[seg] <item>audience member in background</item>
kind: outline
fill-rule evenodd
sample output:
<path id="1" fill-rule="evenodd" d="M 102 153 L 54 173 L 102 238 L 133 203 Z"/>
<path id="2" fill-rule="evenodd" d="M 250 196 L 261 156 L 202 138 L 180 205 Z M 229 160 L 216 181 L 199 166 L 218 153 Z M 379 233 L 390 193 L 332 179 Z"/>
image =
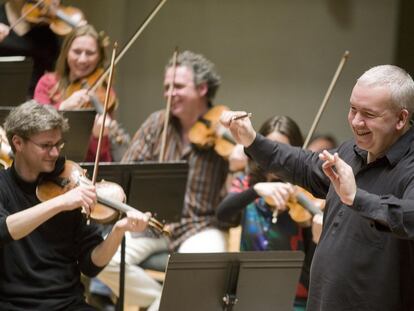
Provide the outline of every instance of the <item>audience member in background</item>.
<path id="1" fill-rule="evenodd" d="M 308 146 L 308 149 L 314 152 L 320 152 L 324 150 L 328 150 L 333 149 L 337 147 L 337 142 L 335 138 L 331 135 L 327 134 L 326 135 L 320 134 L 313 136 Z"/>

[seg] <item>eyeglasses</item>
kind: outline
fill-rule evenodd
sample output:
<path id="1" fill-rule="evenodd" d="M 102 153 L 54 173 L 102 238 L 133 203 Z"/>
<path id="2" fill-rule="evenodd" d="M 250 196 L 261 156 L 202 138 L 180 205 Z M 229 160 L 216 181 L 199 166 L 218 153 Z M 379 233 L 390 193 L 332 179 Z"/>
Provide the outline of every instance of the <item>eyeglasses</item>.
<path id="1" fill-rule="evenodd" d="M 28 138 L 27 140 L 31 142 L 42 149 L 44 151 L 50 153 L 53 148 L 55 148 L 60 152 L 64 147 L 65 143 L 63 140 L 59 141 L 55 144 L 49 144 L 47 143 L 43 144 L 37 143 L 32 140 Z"/>

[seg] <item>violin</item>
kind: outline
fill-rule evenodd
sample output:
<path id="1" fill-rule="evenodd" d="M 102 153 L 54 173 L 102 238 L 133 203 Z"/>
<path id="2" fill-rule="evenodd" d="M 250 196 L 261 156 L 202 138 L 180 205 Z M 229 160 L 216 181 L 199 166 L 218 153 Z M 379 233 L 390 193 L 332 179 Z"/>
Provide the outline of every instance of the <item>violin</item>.
<path id="1" fill-rule="evenodd" d="M 33 1 L 27 1 L 24 5 L 21 13 L 29 23 L 46 23 L 50 25 L 50 29 L 55 33 L 62 36 L 67 35 L 74 28 L 86 22 L 82 11 L 74 7 L 68 6 L 65 7 L 60 5 L 54 8 L 53 4 L 53 0 L 37 0 Z"/>
<path id="2" fill-rule="evenodd" d="M 93 107 L 98 114 L 102 115 L 104 111 L 103 103 L 105 98 L 106 92 L 105 85 L 99 87 L 96 83 L 105 71 L 101 68 L 97 68 L 92 74 L 85 78 L 72 83 L 66 88 L 64 95 L 65 99 L 71 96 L 75 92 L 82 89 L 90 89 L 94 94 L 89 94 L 90 101 L 81 107 L 87 109 Z M 109 127 L 110 136 L 114 141 L 114 143 L 120 145 L 129 142 L 129 136 L 127 132 L 120 126 L 118 122 L 112 121 Z M 108 106 L 108 110 L 111 114 L 116 109 L 118 105 L 118 101 L 114 93 L 112 91 L 109 98 Z"/>
<path id="3" fill-rule="evenodd" d="M 322 214 L 321 207 L 324 203 L 324 200 L 317 199 L 310 193 L 304 189 L 300 187 L 296 186 L 296 194 L 290 197 L 287 203 L 289 210 L 289 214 L 294 221 L 301 224 L 310 222 L 312 220 L 313 216 L 318 214 Z"/>
<path id="4" fill-rule="evenodd" d="M 317 199 L 310 193 L 304 189 L 298 186 L 295 186 L 295 193 L 289 197 L 289 199 L 286 204 L 288 208 L 289 215 L 294 221 L 300 224 L 308 224 L 312 220 L 313 216 L 318 214 L 322 214 L 321 207 L 324 203 L 324 200 Z M 272 223 L 277 223 L 277 210 L 275 209 L 272 215 Z M 274 205 L 272 200 L 268 197 L 264 197 L 265 201 L 268 205 Z"/>
<path id="5" fill-rule="evenodd" d="M 97 68 L 96 70 L 87 77 L 83 78 L 71 83 L 66 89 L 64 95 L 64 99 L 70 97 L 73 93 L 82 89 L 88 89 L 88 94 L 90 96 L 91 101 L 85 104 L 84 104 L 82 108 L 94 108 L 99 114 L 103 114 L 104 108 L 103 103 L 105 99 L 106 91 L 105 85 L 98 85 L 97 82 L 105 71 L 101 68 Z M 109 98 L 108 107 L 108 112 L 111 112 L 115 110 L 117 106 L 117 100 L 115 95 L 112 91 Z M 89 94 L 90 90 L 95 94 Z"/>
<path id="6" fill-rule="evenodd" d="M 221 156 L 225 158 L 228 158 L 236 144 L 229 131 L 222 126 L 219 121 L 221 114 L 229 109 L 228 107 L 221 105 L 213 107 L 196 122 L 189 132 L 189 140 L 198 147 L 203 149 L 212 148 Z"/>
<path id="7" fill-rule="evenodd" d="M 11 148 L 8 142 L 5 131 L 1 126 L 0 129 L 0 164 L 3 169 L 10 167 L 13 161 L 13 153 Z"/>
<path id="8" fill-rule="evenodd" d="M 43 177 L 39 183 L 36 190 L 36 194 L 39 200 L 43 202 L 65 193 L 81 184 L 92 184 L 91 180 L 86 177 L 85 172 L 77 163 L 66 159 L 63 164 L 57 164 L 57 166 L 63 166 L 59 175 L 53 174 L 48 174 Z M 105 181 L 101 181 L 95 184 L 97 193 L 98 202 L 89 216 L 93 220 L 99 223 L 109 223 L 119 218 L 120 213 L 137 210 L 125 203 L 126 196 L 121 186 L 113 182 Z M 149 226 L 155 234 L 164 234 L 169 236 L 171 233 L 166 229 L 164 225 L 152 216 L 149 220 Z"/>

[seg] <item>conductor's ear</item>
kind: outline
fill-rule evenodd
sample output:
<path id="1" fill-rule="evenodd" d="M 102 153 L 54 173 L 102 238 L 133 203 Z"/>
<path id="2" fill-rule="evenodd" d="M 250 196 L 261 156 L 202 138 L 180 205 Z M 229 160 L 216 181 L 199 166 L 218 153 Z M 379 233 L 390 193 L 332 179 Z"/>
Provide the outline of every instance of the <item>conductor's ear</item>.
<path id="1" fill-rule="evenodd" d="M 398 115 L 398 121 L 396 125 L 396 129 L 399 130 L 403 129 L 407 124 L 409 121 L 409 115 L 410 115 L 407 109 L 401 109 Z"/>

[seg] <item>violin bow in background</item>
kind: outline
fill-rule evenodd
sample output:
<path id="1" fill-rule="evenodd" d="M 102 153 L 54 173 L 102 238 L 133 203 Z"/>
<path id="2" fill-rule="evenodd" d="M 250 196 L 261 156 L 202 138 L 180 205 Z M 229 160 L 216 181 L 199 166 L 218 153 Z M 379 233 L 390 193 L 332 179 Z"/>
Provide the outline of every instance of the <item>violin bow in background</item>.
<path id="1" fill-rule="evenodd" d="M 324 98 L 314 119 L 311 127 L 306 138 L 304 143 L 302 147 L 302 149 L 306 149 L 315 130 L 319 122 L 321 116 L 331 95 L 333 90 L 340 75 L 344 66 L 350 55 L 349 51 L 345 51 L 341 59 L 337 69 L 329 86 Z"/>
<path id="2" fill-rule="evenodd" d="M 123 48 L 121 50 L 118 55 L 115 59 L 115 65 L 121 60 L 124 55 L 132 45 L 138 38 L 144 30 L 156 15 L 158 12 L 166 2 L 168 0 L 161 0 L 158 4 L 139 27 Z M 109 72 L 110 68 L 108 67 L 95 82 L 94 84 L 89 87 L 88 92 L 96 90 L 96 89 L 105 79 Z"/>
<path id="3" fill-rule="evenodd" d="M 108 110 L 108 105 L 111 87 L 112 87 L 113 76 L 113 72 L 115 64 L 115 57 L 118 44 L 115 41 L 113 48 L 111 59 L 111 61 L 109 69 L 110 69 L 108 85 L 107 85 L 104 104 L 104 109 L 102 118 L 102 124 L 100 130 L 97 147 L 95 159 L 93 175 L 92 179 L 92 183 L 95 184 L 96 182 L 98 171 L 99 160 L 101 148 L 101 145 L 105 127 L 105 123 Z"/>
<path id="4" fill-rule="evenodd" d="M 162 136 L 160 152 L 159 157 L 159 162 L 163 162 L 164 160 L 165 148 L 166 143 L 167 131 L 169 121 L 170 107 L 171 109 L 172 94 L 174 90 L 175 79 L 177 63 L 178 53 L 178 47 L 176 47 L 173 56 L 173 61 L 172 68 L 173 72 L 171 84 L 169 85 L 167 101 L 166 105 L 166 109 L 164 123 Z"/>
<path id="5" fill-rule="evenodd" d="M 95 185 L 96 183 L 98 173 L 100 150 L 101 152 L 101 142 L 102 142 L 105 125 L 106 118 L 108 110 L 108 105 L 111 87 L 112 87 L 113 75 L 114 70 L 115 66 L 115 59 L 117 47 L 117 42 L 115 42 L 112 53 L 110 68 L 108 85 L 107 86 L 105 99 L 104 104 L 104 110 L 102 118 L 102 124 L 100 130 L 97 147 L 95 159 L 93 175 L 92 180 L 92 184 Z M 149 228 L 155 229 L 155 233 L 170 235 L 171 233 L 166 229 L 165 229 L 163 224 L 153 217 L 150 217 L 149 222 Z M 118 209 L 124 212 L 132 209 L 126 205 L 119 204 L 120 207 L 124 206 L 124 209 Z"/>

